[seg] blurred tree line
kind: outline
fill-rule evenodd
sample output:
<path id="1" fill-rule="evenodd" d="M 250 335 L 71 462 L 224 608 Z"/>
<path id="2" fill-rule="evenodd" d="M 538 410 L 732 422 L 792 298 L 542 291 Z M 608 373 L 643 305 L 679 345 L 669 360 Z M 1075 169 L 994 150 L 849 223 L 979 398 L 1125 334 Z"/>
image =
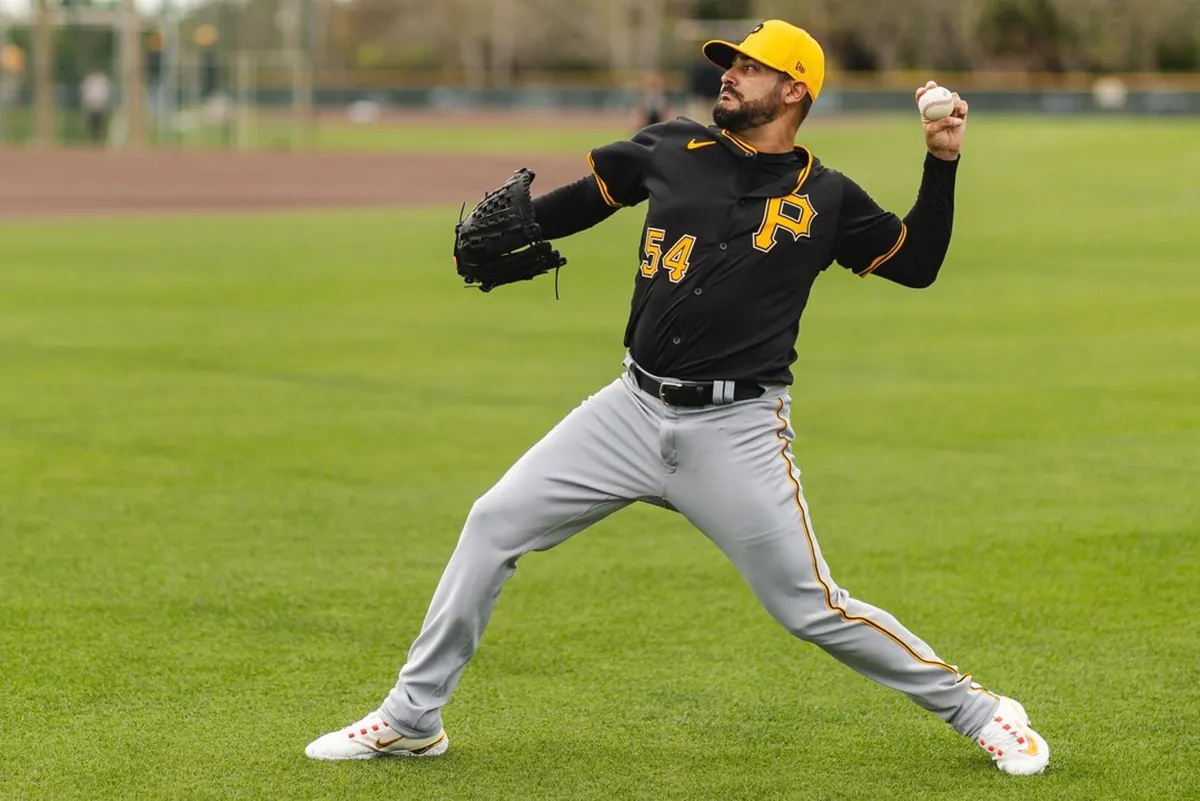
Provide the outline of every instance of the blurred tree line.
<path id="1" fill-rule="evenodd" d="M 337 4 L 326 35 L 327 57 L 350 65 L 364 58 L 382 64 L 456 67 L 479 79 L 502 83 L 524 70 L 572 70 L 672 68 L 686 65 L 695 55 L 695 44 L 678 35 L 682 21 L 691 19 L 752 21 L 776 16 L 806 27 L 824 43 L 832 61 L 845 71 L 860 72 L 913 69 L 1054 72 L 1200 72 L 1200 0 L 819 0 L 441 0 L 352 0 Z"/>
<path id="2" fill-rule="evenodd" d="M 1200 3 L 1195 0 L 908 0 L 885 5 L 868 0 L 765 0 L 752 4 L 759 13 L 806 20 L 822 36 L 843 69 L 853 71 L 928 68 L 946 70 L 1066 72 L 1200 72 Z"/>
<path id="3" fill-rule="evenodd" d="M 209 0 L 189 9 L 182 22 L 181 39 L 186 45 L 200 26 L 212 26 L 221 33 L 208 55 L 228 66 L 235 52 L 269 54 L 302 48 L 318 72 L 378 70 L 419 80 L 455 80 L 477 85 L 505 85 L 535 72 L 609 79 L 615 74 L 635 76 L 649 70 L 682 70 L 697 60 L 699 42 L 714 31 L 740 38 L 756 20 L 778 16 L 806 27 L 823 43 L 832 63 L 842 72 L 863 74 L 900 70 L 1125 73 L 1150 72 L 1200 72 L 1200 0 L 784 0 L 383 0 Z M 55 70 L 60 80 L 70 84 L 89 68 L 112 63 L 113 39 L 109 32 L 69 26 L 56 30 Z M 28 30 L 19 25 L 9 28 L 9 41 L 28 49 Z M 145 66 L 153 72 L 160 68 L 152 46 Z M 148 42 L 153 40 L 155 20 L 146 19 Z"/>

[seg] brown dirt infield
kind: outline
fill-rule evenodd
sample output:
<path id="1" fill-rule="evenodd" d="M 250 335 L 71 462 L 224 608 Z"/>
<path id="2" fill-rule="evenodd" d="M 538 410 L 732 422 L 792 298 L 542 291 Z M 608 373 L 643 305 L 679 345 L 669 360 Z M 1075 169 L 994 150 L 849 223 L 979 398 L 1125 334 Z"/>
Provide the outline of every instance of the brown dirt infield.
<path id="1" fill-rule="evenodd" d="M 387 207 L 471 203 L 502 182 L 519 166 L 530 166 L 538 175 L 535 191 L 544 191 L 580 177 L 589 169 L 582 154 L 571 155 L 527 153 L 499 155 L 455 155 L 305 152 L 240 152 L 214 150 L 123 152 L 88 149 L 0 149 L 0 219 L 263 211 L 358 207 Z M 380 124 L 424 125 L 435 131 L 439 125 L 471 125 L 492 128 L 586 129 L 601 126 L 634 125 L 631 113 L 607 111 L 513 111 L 466 109 L 459 111 L 390 112 Z M 331 120 L 344 118 L 344 111 L 328 111 L 323 114 Z M 836 120 L 818 120 L 821 125 L 854 124 Z"/>
<path id="2" fill-rule="evenodd" d="M 162 214 L 327 208 L 404 206 L 471 203 L 502 182 L 520 165 L 535 169 L 542 190 L 579 178 L 589 169 L 582 156 L 540 155 L 462 156 L 296 153 L 239 153 L 212 151 L 123 153 L 93 150 L 29 150 L 0 150 L 0 218 L 92 217 L 119 214 Z"/>

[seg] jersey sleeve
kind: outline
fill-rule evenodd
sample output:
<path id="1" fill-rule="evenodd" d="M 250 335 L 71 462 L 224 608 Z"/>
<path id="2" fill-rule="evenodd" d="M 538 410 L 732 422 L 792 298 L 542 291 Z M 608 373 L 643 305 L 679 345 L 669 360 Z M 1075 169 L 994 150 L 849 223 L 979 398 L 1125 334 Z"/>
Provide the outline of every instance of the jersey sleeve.
<path id="1" fill-rule="evenodd" d="M 630 139 L 619 141 L 593 149 L 588 154 L 588 161 L 605 203 L 614 208 L 636 205 L 647 199 L 646 176 L 655 146 L 663 139 L 667 123 L 658 123 L 642 129 Z"/>
<path id="2" fill-rule="evenodd" d="M 844 183 L 839 227 L 834 246 L 834 260 L 841 265 L 864 277 L 870 274 L 894 257 L 903 247 L 908 232 L 905 223 L 894 213 L 883 209 L 854 181 L 843 175 L 842 179 Z"/>

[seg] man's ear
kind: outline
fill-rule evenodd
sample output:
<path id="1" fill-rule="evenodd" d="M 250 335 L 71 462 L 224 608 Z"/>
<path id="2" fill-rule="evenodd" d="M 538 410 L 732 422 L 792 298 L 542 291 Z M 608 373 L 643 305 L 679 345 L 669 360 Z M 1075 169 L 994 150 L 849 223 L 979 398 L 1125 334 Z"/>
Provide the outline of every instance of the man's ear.
<path id="1" fill-rule="evenodd" d="M 785 101 L 791 104 L 801 103 L 808 94 L 808 89 L 806 83 L 799 81 L 791 81 L 784 94 Z"/>

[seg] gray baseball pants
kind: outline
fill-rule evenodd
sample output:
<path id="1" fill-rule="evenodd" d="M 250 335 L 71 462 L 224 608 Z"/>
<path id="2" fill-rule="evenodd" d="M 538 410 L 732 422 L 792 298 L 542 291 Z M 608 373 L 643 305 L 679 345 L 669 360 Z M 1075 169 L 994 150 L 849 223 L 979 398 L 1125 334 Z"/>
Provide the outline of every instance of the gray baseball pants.
<path id="1" fill-rule="evenodd" d="M 398 680 L 379 711 L 395 730 L 413 736 L 430 736 L 441 728 L 440 713 L 477 648 L 502 589 L 522 555 L 550 549 L 635 500 L 677 510 L 710 539 L 736 567 L 766 610 L 796 637 L 812 643 L 866 677 L 902 693 L 965 736 L 974 737 L 992 715 L 998 698 L 940 659 L 931 648 L 886 612 L 853 598 L 833 581 L 816 539 L 791 448 L 790 396 L 785 386 L 771 387 L 761 398 L 699 408 L 672 408 L 639 388 L 628 371 L 578 406 L 529 450 L 473 506 Z"/>

